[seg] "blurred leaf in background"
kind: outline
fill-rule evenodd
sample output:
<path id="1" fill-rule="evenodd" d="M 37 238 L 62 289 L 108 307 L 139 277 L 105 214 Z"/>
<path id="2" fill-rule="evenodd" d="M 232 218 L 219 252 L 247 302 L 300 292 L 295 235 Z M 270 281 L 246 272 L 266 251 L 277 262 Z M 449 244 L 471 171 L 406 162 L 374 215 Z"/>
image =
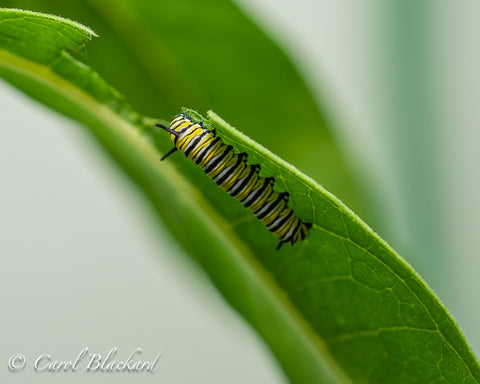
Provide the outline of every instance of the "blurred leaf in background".
<path id="1" fill-rule="evenodd" d="M 436 4 L 429 2 L 403 1 L 383 4 L 377 11 L 378 29 L 387 33 L 375 41 L 379 52 L 385 52 L 378 59 L 383 70 L 379 75 L 380 92 L 384 96 L 380 116 L 383 122 L 384 147 L 392 164 L 391 172 L 395 175 L 395 187 L 398 197 L 397 206 L 401 211 L 401 218 L 405 233 L 403 237 L 403 247 L 407 246 L 409 260 L 415 263 L 422 274 L 439 293 L 443 293 L 450 288 L 445 280 L 446 239 L 448 232 L 442 203 L 440 174 L 441 174 L 439 146 L 438 138 L 440 130 L 435 118 L 436 105 L 433 84 L 435 80 L 433 49 L 435 45 L 435 35 L 432 28 Z"/>
<path id="2" fill-rule="evenodd" d="M 145 115 L 170 118 L 177 114 L 181 106 L 188 106 L 201 111 L 212 109 L 249 135 L 320 181 L 357 212 L 366 214 L 342 155 L 333 140 L 325 115 L 313 99 L 303 80 L 284 53 L 230 1 L 212 0 L 199 2 L 188 0 L 168 1 L 96 0 L 65 1 L 59 0 L 4 0 L 1 6 L 26 9 L 60 15 L 90 26 L 102 37 L 89 45 L 86 62 L 125 96 L 134 109 Z"/>

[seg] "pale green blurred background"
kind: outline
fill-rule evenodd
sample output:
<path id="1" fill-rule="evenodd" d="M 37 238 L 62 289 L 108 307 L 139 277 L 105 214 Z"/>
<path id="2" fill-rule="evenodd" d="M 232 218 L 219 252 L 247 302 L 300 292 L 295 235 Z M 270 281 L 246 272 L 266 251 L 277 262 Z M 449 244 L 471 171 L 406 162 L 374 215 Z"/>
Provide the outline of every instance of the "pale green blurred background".
<path id="1" fill-rule="evenodd" d="M 268 351 L 249 326 L 232 311 L 199 270 L 158 226 L 154 212 L 82 127 L 42 107 L 2 82 L 0 89 L 0 231 L 2 323 L 0 334 L 0 382 L 94 382 L 237 383 L 279 383 L 287 381 Z M 476 1 L 374 1 L 276 0 L 237 0 L 238 4 L 288 52 L 303 74 L 318 100 L 326 103 L 339 130 L 335 134 L 355 170 L 363 189 L 377 208 L 370 224 L 403 255 L 435 290 L 456 319 L 476 353 L 480 353 L 480 343 L 477 271 L 480 267 L 477 239 L 480 234 L 477 219 L 480 215 L 479 145 L 480 55 L 480 4 Z M 51 353 L 54 359 L 72 359 L 86 345 L 92 352 L 105 354 L 114 346 L 124 358 L 136 347 L 142 347 L 146 360 L 163 351 L 156 374 L 88 374 L 82 371 L 69 375 L 32 372 L 32 359 L 43 353 Z M 9 373 L 6 360 L 16 352 L 27 356 L 25 372 Z"/>

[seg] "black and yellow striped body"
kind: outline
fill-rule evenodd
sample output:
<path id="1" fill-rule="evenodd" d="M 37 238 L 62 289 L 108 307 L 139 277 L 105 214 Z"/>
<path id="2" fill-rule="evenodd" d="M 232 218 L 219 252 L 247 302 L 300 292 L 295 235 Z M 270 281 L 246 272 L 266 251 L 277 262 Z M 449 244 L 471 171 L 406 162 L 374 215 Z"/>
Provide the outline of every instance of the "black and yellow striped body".
<path id="1" fill-rule="evenodd" d="M 217 137 L 214 131 L 209 131 L 182 114 L 175 117 L 171 122 L 169 128 L 164 127 L 170 134 L 176 149 L 200 166 L 213 181 L 252 212 L 280 241 L 279 248 L 284 242 L 293 244 L 302 240 L 307 236 L 310 224 L 302 222 L 288 205 L 288 193 L 278 193 L 273 190 L 274 179 L 259 176 L 259 165 L 247 165 L 245 153 L 234 153 L 233 148 L 223 143 L 221 139 Z"/>

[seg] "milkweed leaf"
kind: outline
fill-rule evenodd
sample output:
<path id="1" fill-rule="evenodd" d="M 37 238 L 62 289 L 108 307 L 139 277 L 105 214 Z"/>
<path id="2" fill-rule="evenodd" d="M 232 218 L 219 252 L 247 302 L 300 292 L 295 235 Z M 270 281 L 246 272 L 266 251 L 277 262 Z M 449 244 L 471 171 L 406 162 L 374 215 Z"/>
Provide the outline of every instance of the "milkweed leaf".
<path id="1" fill-rule="evenodd" d="M 302 242 L 275 252 L 276 240 L 258 220 L 209 180 L 197 166 L 179 154 L 162 163 L 158 159 L 171 148 L 168 136 L 153 127 L 155 122 L 167 122 L 142 116 L 131 109 L 120 95 L 89 67 L 73 57 L 94 34 L 90 29 L 64 19 L 25 11 L 2 9 L 0 13 L 0 76 L 43 103 L 85 124 L 147 196 L 179 242 L 201 264 L 224 297 L 248 320 L 268 344 L 292 381 L 301 383 L 480 383 L 479 364 L 452 318 L 438 299 L 409 265 L 347 207 L 313 180 L 263 147 L 236 130 L 210 110 L 204 120 L 237 150 L 247 152 L 251 161 L 261 164 L 263 173 L 276 177 L 279 188 L 290 191 L 292 207 L 299 217 L 314 224 L 309 236 Z"/>

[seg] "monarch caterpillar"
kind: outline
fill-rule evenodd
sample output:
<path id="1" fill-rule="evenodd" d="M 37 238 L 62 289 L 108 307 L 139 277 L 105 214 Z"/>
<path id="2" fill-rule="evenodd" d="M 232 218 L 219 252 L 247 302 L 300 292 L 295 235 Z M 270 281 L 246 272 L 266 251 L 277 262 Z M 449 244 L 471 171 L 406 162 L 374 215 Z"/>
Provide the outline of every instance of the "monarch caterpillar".
<path id="1" fill-rule="evenodd" d="M 224 143 L 216 134 L 215 130 L 211 131 L 203 127 L 203 121 L 197 123 L 185 114 L 179 114 L 173 118 L 168 127 L 161 124 L 155 124 L 170 133 L 170 137 L 175 147 L 161 158 L 161 162 L 170 155 L 178 150 L 202 168 L 207 175 L 219 186 L 241 203 L 255 215 L 280 242 L 276 249 L 278 250 L 285 243 L 293 244 L 302 240 L 307 236 L 311 224 L 302 221 L 294 215 L 293 210 L 288 206 L 289 192 L 278 193 L 273 190 L 274 177 L 259 177 L 260 166 L 256 164 L 250 165 L 246 163 L 247 153 L 234 153 L 233 147 Z"/>

